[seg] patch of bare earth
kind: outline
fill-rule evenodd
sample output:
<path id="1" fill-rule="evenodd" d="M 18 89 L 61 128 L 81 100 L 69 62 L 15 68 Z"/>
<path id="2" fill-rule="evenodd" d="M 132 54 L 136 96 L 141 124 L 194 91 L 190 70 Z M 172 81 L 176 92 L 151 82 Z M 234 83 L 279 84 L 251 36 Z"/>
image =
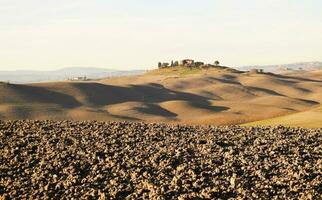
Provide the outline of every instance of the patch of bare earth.
<path id="1" fill-rule="evenodd" d="M 322 129 L 307 129 L 279 127 L 265 127 L 260 128 L 232 126 L 223 127 L 205 126 L 186 126 L 142 123 L 108 122 L 34 121 L 0 121 L 0 196 L 4 199 L 112 199 L 234 199 L 242 198 L 251 199 L 261 198 L 266 199 L 322 199 Z"/>

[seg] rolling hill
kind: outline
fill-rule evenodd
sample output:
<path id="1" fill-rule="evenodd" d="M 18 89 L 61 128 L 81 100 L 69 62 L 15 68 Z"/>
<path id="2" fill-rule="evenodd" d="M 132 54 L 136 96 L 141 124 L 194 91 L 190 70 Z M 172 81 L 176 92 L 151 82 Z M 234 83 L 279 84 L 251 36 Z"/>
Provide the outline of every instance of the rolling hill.
<path id="1" fill-rule="evenodd" d="M 320 106 L 321 107 L 314 108 L 310 110 L 279 117 L 257 121 L 245 124 L 243 125 L 248 126 L 257 126 L 278 125 L 282 125 L 296 127 L 318 128 L 322 128 L 322 107 Z M 322 80 L 322 70 L 313 70 L 315 71 L 300 72 L 296 72 L 288 73 L 289 76 L 300 77 L 303 79 L 320 80 Z M 315 94 L 317 97 L 321 95 L 319 94 Z M 306 82 L 301 84 L 305 86 Z"/>
<path id="2" fill-rule="evenodd" d="M 308 111 L 320 107 L 322 100 L 322 80 L 316 75 L 301 76 L 295 75 L 281 75 L 266 73 L 250 73 L 242 72 L 228 68 L 219 67 L 206 70 L 192 70 L 185 68 L 177 68 L 151 71 L 143 75 L 113 78 L 84 82 L 58 82 L 27 84 L 23 85 L 0 83 L 0 119 L 50 119 L 61 120 L 65 119 L 80 120 L 113 120 L 122 121 L 126 120 L 137 121 L 200 124 L 213 124 L 217 125 L 236 124 L 241 124 Z"/>
<path id="3" fill-rule="evenodd" d="M 269 126 L 277 125 L 281 125 L 295 127 L 319 128 L 321 128 L 322 126 L 322 107 L 320 107 L 311 110 L 293 114 L 275 118 L 263 120 L 250 123 L 244 124 L 244 126 L 264 126 L 271 125 Z"/>

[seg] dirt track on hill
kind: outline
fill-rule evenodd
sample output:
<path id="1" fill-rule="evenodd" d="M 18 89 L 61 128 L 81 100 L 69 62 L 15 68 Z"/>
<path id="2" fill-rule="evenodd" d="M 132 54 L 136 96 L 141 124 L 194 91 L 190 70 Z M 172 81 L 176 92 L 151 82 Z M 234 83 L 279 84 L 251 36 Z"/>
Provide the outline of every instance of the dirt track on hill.
<path id="1" fill-rule="evenodd" d="M 26 198 L 39 199 L 51 198 L 58 199 L 179 199 L 226 199 L 230 198 L 271 199 L 277 198 L 284 199 L 322 199 L 322 129 L 311 130 L 280 127 L 260 128 L 244 128 L 237 126 L 224 127 L 200 126 L 185 126 L 139 123 L 98 122 L 8 121 L 0 121 L 0 195 L 5 199 L 22 199 Z"/>

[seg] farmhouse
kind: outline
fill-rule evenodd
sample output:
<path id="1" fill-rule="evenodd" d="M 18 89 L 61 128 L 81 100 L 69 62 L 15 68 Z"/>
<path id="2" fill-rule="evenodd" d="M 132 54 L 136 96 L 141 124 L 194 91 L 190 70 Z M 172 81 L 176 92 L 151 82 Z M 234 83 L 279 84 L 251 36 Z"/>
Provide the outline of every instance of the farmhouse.
<path id="1" fill-rule="evenodd" d="M 183 66 L 192 67 L 194 64 L 195 63 L 194 60 L 190 59 L 185 59 L 181 61 L 181 65 Z"/>
<path id="2" fill-rule="evenodd" d="M 82 77 L 74 77 L 67 80 L 74 81 L 84 81 L 88 80 L 86 76 Z"/>
<path id="3" fill-rule="evenodd" d="M 251 68 L 250 73 L 264 73 L 264 70 L 262 69 L 252 69 Z"/>

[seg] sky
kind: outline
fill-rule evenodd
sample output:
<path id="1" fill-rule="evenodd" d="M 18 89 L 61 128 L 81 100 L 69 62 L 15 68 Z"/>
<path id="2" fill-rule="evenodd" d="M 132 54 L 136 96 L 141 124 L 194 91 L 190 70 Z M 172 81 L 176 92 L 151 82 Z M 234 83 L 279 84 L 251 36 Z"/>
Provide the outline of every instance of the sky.
<path id="1" fill-rule="evenodd" d="M 310 61 L 322 61 L 322 0 L 316 0 L 147 0 L 0 0 L 0 70 L 52 70 L 67 67 L 99 67 L 125 70 L 138 69 L 150 69 L 156 66 L 158 61 L 169 61 L 190 58 L 211 63 L 217 59 L 224 65 L 232 67 L 250 65 L 279 64 Z"/>

